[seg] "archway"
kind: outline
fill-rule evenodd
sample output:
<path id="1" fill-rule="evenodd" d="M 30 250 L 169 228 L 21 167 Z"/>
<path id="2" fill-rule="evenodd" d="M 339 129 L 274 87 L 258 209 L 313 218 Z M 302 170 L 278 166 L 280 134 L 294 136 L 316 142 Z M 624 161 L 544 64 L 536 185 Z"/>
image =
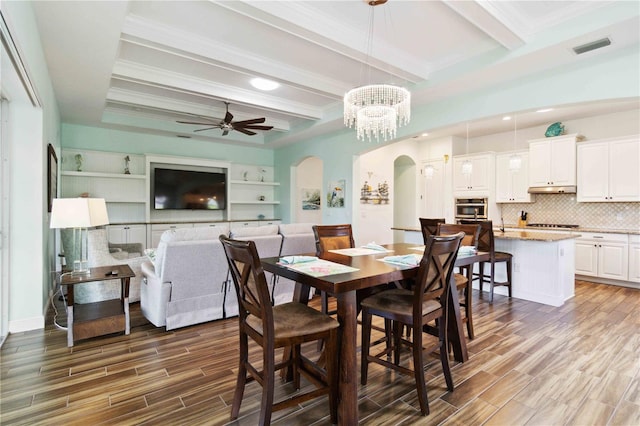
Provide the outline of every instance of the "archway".
<path id="1" fill-rule="evenodd" d="M 396 158 L 394 162 L 393 220 L 393 226 L 404 228 L 417 226 L 416 206 L 417 190 L 416 182 L 417 178 L 416 173 L 416 164 L 413 159 L 405 155 Z"/>

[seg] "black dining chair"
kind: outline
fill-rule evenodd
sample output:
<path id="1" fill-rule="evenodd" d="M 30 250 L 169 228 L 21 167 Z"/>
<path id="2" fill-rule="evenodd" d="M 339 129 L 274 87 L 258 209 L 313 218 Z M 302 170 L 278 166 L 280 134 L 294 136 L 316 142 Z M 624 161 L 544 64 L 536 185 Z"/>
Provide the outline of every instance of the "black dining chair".
<path id="1" fill-rule="evenodd" d="M 236 291 L 239 304 L 239 337 L 240 343 L 239 364 L 236 387 L 231 410 L 231 420 L 237 419 L 243 398 L 245 386 L 248 382 L 255 380 L 262 386 L 262 392 L 259 425 L 269 425 L 273 411 L 295 406 L 322 395 L 329 395 L 329 411 L 332 424 L 337 422 L 338 382 L 337 354 L 338 350 L 338 322 L 329 316 L 298 302 L 293 302 L 272 306 L 266 279 L 254 242 L 234 240 L 222 235 L 219 238 L 223 245 Z M 300 389 L 300 374 L 304 375 L 316 388 L 308 392 L 299 393 L 274 403 L 275 381 L 275 371 L 288 367 L 293 367 L 293 383 L 296 389 Z M 325 368 L 307 358 L 301 352 L 300 347 L 301 343 L 324 340 L 326 347 L 323 355 Z M 249 355 L 249 337 L 262 348 L 262 354 L 257 365 L 252 364 Z M 292 348 L 291 357 L 279 363 L 275 363 L 275 351 L 279 348 Z"/>
<path id="2" fill-rule="evenodd" d="M 361 384 L 366 386 L 368 378 L 368 363 L 373 362 L 407 375 L 414 375 L 422 416 L 430 413 L 423 367 L 425 354 L 439 351 L 443 372 L 448 390 L 452 392 L 454 387 L 448 359 L 447 325 L 449 304 L 447 295 L 449 290 L 449 285 L 459 247 L 464 233 L 448 236 L 429 236 L 427 242 L 413 289 L 396 289 L 386 290 L 362 300 L 362 331 Z M 372 320 L 373 315 L 392 321 L 392 344 L 375 355 L 370 355 Z M 436 341 L 426 347 L 424 328 L 431 322 L 435 322 L 438 330 Z M 400 364 L 400 352 L 403 345 L 411 348 L 413 364 L 413 370 Z M 405 325 L 412 329 L 411 340 L 402 337 L 402 329 Z"/>

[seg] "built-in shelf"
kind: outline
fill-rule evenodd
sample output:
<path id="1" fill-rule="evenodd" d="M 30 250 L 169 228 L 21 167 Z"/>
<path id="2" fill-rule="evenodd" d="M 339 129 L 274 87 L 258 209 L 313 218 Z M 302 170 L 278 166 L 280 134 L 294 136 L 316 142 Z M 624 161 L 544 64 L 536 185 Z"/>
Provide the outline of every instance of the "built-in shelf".
<path id="1" fill-rule="evenodd" d="M 269 186 L 278 186 L 281 184 L 278 182 L 271 182 L 253 181 L 235 180 L 231 180 L 230 182 L 231 184 L 248 185 Z"/>
<path id="2" fill-rule="evenodd" d="M 128 179 L 146 179 L 146 175 L 123 174 L 125 173 L 120 174 L 99 172 L 70 171 L 63 171 L 61 174 L 64 176 L 87 177 L 107 178 Z"/>

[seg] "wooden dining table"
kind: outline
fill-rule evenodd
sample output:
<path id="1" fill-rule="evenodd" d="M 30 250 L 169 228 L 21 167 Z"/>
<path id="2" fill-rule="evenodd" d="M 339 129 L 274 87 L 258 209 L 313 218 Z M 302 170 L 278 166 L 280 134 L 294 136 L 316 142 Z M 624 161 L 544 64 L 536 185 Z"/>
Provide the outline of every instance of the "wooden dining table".
<path id="1" fill-rule="evenodd" d="M 310 287 L 324 291 L 336 297 L 337 301 L 337 318 L 340 324 L 341 336 L 339 359 L 339 391 L 338 424 L 345 425 L 358 425 L 358 396 L 357 339 L 358 291 L 389 283 L 415 278 L 418 271 L 418 266 L 393 264 L 379 260 L 387 256 L 421 253 L 416 244 L 398 243 L 382 246 L 390 251 L 353 256 L 330 252 L 323 254 L 322 259 L 356 268 L 357 270 L 345 273 L 321 276 L 313 276 L 298 271 L 280 263 L 278 257 L 260 259 L 264 270 L 297 282 L 294 298 L 303 303 L 307 303 Z M 461 318 L 457 291 L 450 291 L 448 299 L 449 311 L 452 315 L 448 322 L 448 337 L 453 350 L 454 357 L 457 361 L 464 362 L 468 359 L 466 343 Z M 458 255 L 455 266 L 472 265 L 477 262 L 489 260 L 489 253 L 480 252 L 470 255 Z M 456 288 L 453 282 L 451 289 Z"/>

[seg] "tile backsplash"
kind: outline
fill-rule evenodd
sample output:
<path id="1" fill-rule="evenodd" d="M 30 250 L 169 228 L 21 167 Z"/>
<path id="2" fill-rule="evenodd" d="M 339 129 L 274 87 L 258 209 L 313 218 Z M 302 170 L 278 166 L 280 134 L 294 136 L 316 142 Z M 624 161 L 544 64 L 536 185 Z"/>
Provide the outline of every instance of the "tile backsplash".
<path id="1" fill-rule="evenodd" d="M 575 224 L 585 228 L 632 230 L 640 230 L 640 203 L 636 202 L 605 203 L 577 203 L 575 194 L 536 194 L 535 203 L 509 204 L 500 204 L 503 219 L 506 224 L 517 224 L 520 210 L 528 212 L 527 223 Z"/>

